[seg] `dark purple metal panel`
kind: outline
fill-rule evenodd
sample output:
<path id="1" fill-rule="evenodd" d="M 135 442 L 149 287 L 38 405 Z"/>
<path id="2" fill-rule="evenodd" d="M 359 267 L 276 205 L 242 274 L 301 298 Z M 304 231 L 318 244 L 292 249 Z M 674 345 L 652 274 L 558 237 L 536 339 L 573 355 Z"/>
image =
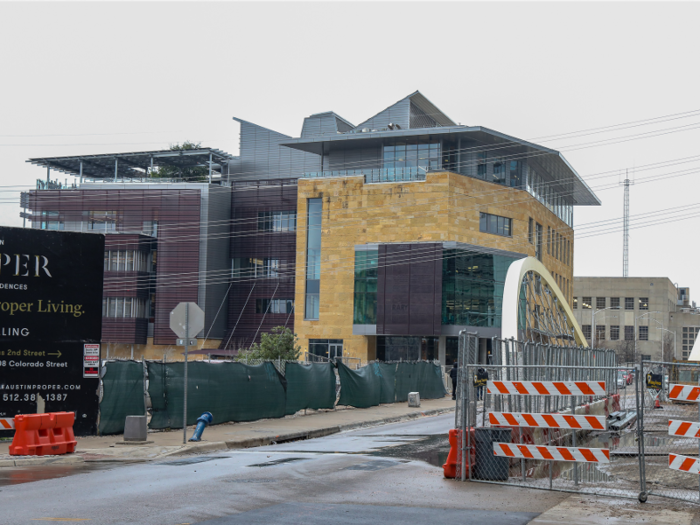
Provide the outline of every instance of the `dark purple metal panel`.
<path id="1" fill-rule="evenodd" d="M 439 335 L 441 331 L 442 275 L 442 245 L 437 243 L 417 243 L 415 244 L 401 244 L 379 245 L 378 253 L 377 334 L 390 335 Z"/>

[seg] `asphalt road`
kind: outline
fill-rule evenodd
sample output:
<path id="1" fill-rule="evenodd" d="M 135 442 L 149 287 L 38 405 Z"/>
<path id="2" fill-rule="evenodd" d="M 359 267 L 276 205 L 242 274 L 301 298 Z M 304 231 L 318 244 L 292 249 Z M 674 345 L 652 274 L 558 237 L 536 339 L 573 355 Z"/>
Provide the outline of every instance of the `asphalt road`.
<path id="1" fill-rule="evenodd" d="M 543 492 L 489 484 L 463 483 L 444 479 L 442 469 L 427 462 L 439 463 L 435 449 L 444 448 L 446 434 L 455 418 L 449 414 L 409 422 L 347 432 L 317 439 L 201 456 L 175 458 L 157 462 L 108 467 L 103 464 L 62 477 L 2 486 L 0 490 L 1 523 L 32 524 L 42 521 L 82 522 L 100 524 L 262 524 L 309 525 L 324 524 L 355 525 L 381 523 L 385 525 L 436 523 L 507 525 L 526 524 L 537 515 L 565 499 L 566 494 Z"/>

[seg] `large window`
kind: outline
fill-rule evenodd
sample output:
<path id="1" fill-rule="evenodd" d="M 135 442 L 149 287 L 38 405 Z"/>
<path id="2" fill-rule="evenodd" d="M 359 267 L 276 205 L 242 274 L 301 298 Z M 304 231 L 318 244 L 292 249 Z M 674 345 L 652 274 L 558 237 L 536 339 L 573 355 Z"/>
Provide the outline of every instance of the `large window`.
<path id="1" fill-rule="evenodd" d="M 606 337 L 606 326 L 604 325 L 596 325 L 596 344 L 597 344 L 601 341 L 605 341 Z"/>
<path id="2" fill-rule="evenodd" d="M 581 326 L 584 337 L 588 340 L 591 340 L 592 330 L 592 329 L 591 325 L 586 325 Z"/>
<path id="3" fill-rule="evenodd" d="M 649 304 L 648 297 L 640 297 L 639 300 L 639 310 L 649 310 Z"/>
<path id="4" fill-rule="evenodd" d="M 471 254 L 458 250 L 443 250 L 442 271 L 442 324 L 487 327 L 500 327 L 505 278 L 509 267 L 516 259 L 500 255 L 488 254 Z"/>
<path id="5" fill-rule="evenodd" d="M 683 327 L 682 332 L 682 357 L 687 360 L 688 357 L 693 348 L 693 346 L 697 337 L 700 332 L 700 326 L 690 326 L 688 327 Z"/>
<path id="6" fill-rule="evenodd" d="M 232 279 L 276 278 L 280 276 L 280 259 L 258 258 L 234 258 L 232 261 Z"/>
<path id="7" fill-rule="evenodd" d="M 624 329 L 624 340 L 627 341 L 634 341 L 634 326 L 625 326 Z"/>
<path id="8" fill-rule="evenodd" d="M 589 296 L 586 296 L 582 297 L 582 309 L 592 309 L 592 298 Z"/>
<path id="9" fill-rule="evenodd" d="M 509 237 L 512 237 L 512 219 L 510 218 L 484 213 L 480 213 L 480 231 Z"/>
<path id="10" fill-rule="evenodd" d="M 87 221 L 88 230 L 102 232 L 111 232 L 116 231 L 117 219 L 117 212 L 113 211 L 88 211 L 90 212 L 83 212 L 88 214 Z"/>
<path id="11" fill-rule="evenodd" d="M 536 223 L 536 258 L 541 261 L 543 256 L 542 250 L 543 240 L 543 229 L 542 224 Z"/>
<path id="12" fill-rule="evenodd" d="M 606 308 L 606 298 L 604 297 L 597 297 L 596 300 L 596 308 L 597 310 L 601 310 Z"/>
<path id="13" fill-rule="evenodd" d="M 105 251 L 104 258 L 104 271 L 132 271 L 151 272 L 147 254 L 138 250 L 111 250 Z"/>
<path id="14" fill-rule="evenodd" d="M 294 299 L 264 299 L 258 298 L 256 301 L 256 314 L 292 314 L 294 307 Z"/>
<path id="15" fill-rule="evenodd" d="M 296 211 L 273 211 L 269 212 L 258 212 L 258 231 L 271 232 L 292 232 L 296 231 Z"/>
<path id="16" fill-rule="evenodd" d="M 613 309 L 619 309 L 620 307 L 620 298 L 618 297 L 611 297 L 610 300 L 610 307 Z"/>
<path id="17" fill-rule="evenodd" d="M 41 229 L 48 230 L 64 230 L 64 225 L 63 221 L 59 220 L 59 211 L 41 211 Z"/>
<path id="18" fill-rule="evenodd" d="M 439 339 L 435 337 L 392 336 L 378 336 L 376 356 L 378 361 L 406 361 L 433 360 L 438 358 L 438 345 Z"/>
<path id="19" fill-rule="evenodd" d="M 355 251 L 354 300 L 354 309 L 353 324 L 376 324 L 377 310 L 377 274 L 378 250 L 363 251 Z"/>
<path id="20" fill-rule="evenodd" d="M 625 310 L 634 310 L 634 298 L 628 297 L 626 297 L 625 300 Z"/>
<path id="21" fill-rule="evenodd" d="M 313 356 L 320 357 L 319 361 L 325 361 L 326 359 L 335 360 L 343 357 L 343 340 L 339 339 L 309 339 L 309 354 Z"/>
<path id="22" fill-rule="evenodd" d="M 578 297 L 574 297 L 573 300 L 573 309 L 578 309 Z"/>
<path id="23" fill-rule="evenodd" d="M 103 298 L 102 313 L 102 317 L 119 318 L 147 318 L 146 305 L 144 299 L 118 297 Z"/>
<path id="24" fill-rule="evenodd" d="M 642 341 L 648 341 L 649 333 L 648 326 L 639 326 L 639 340 Z"/>
<path id="25" fill-rule="evenodd" d="M 615 341 L 619 340 L 620 336 L 620 329 L 619 325 L 611 325 L 610 328 L 610 339 L 611 341 Z"/>
<path id="26" fill-rule="evenodd" d="M 318 198 L 308 199 L 307 235 L 306 268 L 305 319 L 315 320 L 319 318 L 321 255 L 321 232 L 322 210 L 322 199 Z"/>
<path id="27" fill-rule="evenodd" d="M 391 179 L 391 174 L 415 173 L 424 174 L 430 170 L 436 170 L 440 168 L 441 146 L 439 142 L 424 142 L 410 141 L 405 143 L 401 143 L 390 146 L 383 146 L 383 161 L 382 165 L 383 169 L 387 170 Z"/>

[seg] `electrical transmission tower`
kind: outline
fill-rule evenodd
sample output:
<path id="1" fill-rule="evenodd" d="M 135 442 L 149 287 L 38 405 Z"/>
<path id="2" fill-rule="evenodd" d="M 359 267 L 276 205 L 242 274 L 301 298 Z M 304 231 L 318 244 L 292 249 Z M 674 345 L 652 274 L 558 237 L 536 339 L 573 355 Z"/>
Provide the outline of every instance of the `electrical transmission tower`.
<path id="1" fill-rule="evenodd" d="M 628 277 L 629 269 L 629 186 L 634 183 L 629 180 L 627 170 L 626 172 L 626 177 L 623 183 L 624 187 L 624 199 L 623 222 L 623 277 Z"/>

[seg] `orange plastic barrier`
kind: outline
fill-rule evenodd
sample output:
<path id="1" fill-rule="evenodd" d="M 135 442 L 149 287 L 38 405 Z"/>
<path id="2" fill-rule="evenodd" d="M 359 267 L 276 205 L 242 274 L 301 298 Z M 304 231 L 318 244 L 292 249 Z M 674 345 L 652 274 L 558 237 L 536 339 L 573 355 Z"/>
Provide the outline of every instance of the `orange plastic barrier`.
<path id="1" fill-rule="evenodd" d="M 450 450 L 446 462 L 443 466 L 444 476 L 446 478 L 456 478 L 459 453 L 461 442 L 461 433 L 460 429 L 451 429 L 449 432 L 449 436 Z M 476 458 L 475 449 L 475 445 L 474 428 L 470 428 L 471 440 L 470 461 L 466 462 L 465 472 L 467 479 L 469 476 L 469 468 L 474 466 Z"/>
<path id="2" fill-rule="evenodd" d="M 18 415 L 14 417 L 15 429 L 15 435 L 9 450 L 10 455 L 58 455 L 74 452 L 77 443 L 74 436 L 73 427 L 75 416 L 75 412 L 60 412 L 56 413 Z"/>
<path id="3" fill-rule="evenodd" d="M 621 411 L 620 410 L 620 394 L 614 394 L 610 397 L 612 397 L 613 403 L 613 409 L 612 407 L 613 412 Z"/>

